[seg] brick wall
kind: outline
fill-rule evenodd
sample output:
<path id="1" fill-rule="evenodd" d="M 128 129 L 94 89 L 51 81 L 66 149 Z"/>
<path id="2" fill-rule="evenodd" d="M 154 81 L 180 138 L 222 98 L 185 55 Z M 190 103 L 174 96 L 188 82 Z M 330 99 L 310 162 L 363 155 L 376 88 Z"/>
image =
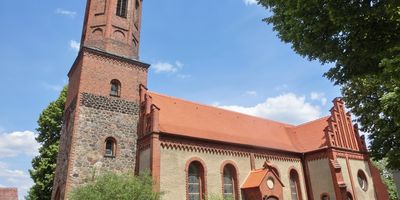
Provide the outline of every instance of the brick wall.
<path id="1" fill-rule="evenodd" d="M 18 195 L 17 188 L 0 188 L 0 200 L 18 200 Z"/>

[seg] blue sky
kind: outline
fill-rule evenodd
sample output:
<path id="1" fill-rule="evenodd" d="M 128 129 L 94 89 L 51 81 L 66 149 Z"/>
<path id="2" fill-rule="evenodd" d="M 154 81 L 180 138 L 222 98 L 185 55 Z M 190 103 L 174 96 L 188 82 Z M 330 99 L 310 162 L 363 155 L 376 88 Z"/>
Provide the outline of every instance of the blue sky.
<path id="1" fill-rule="evenodd" d="M 339 89 L 322 76 L 329 66 L 322 66 L 316 61 L 311 62 L 294 53 L 289 44 L 282 43 L 270 26 L 261 20 L 270 14 L 251 0 L 214 0 L 192 1 L 182 0 L 156 1 L 144 0 L 140 58 L 144 62 L 152 64 L 148 81 L 150 90 L 202 103 L 295 124 L 327 115 L 334 97 L 340 96 Z M 85 1 L 27 1 L 0 1 L 0 25 L 3 29 L 0 33 L 1 82 L 0 87 L 2 94 L 0 100 L 0 186 L 18 186 L 22 197 L 31 184 L 28 173 L 30 162 L 39 145 L 34 142 L 36 122 L 41 111 L 52 101 L 56 99 L 62 86 L 68 82 L 66 75 L 76 56 L 82 29 Z"/>

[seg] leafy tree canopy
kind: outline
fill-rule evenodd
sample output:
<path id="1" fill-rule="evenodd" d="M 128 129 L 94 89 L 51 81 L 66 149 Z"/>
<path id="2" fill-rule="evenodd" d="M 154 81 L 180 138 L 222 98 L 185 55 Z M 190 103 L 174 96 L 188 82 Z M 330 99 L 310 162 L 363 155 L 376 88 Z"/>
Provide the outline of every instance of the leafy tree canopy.
<path id="1" fill-rule="evenodd" d="M 96 178 L 91 182 L 85 185 L 79 187 L 73 190 L 70 194 L 69 199 L 72 200 L 80 200 L 84 199 L 89 200 L 106 200 L 110 199 L 127 200 L 160 200 L 160 194 L 153 191 L 153 181 L 151 177 L 147 174 L 142 174 L 139 176 L 135 176 L 131 173 L 119 174 L 111 173 L 107 173 Z"/>
<path id="2" fill-rule="evenodd" d="M 32 165 L 33 169 L 29 171 L 30 175 L 34 182 L 34 185 L 30 189 L 27 199 L 32 200 L 50 200 L 51 196 L 57 157 L 59 146 L 60 135 L 62 124 L 63 113 L 67 94 L 67 87 L 64 87 L 56 101 L 50 103 L 48 107 L 42 111 L 38 121 L 38 127 L 37 129 L 38 135 L 35 140 L 42 145 L 39 150 L 39 155 L 32 159 Z"/>
<path id="3" fill-rule="evenodd" d="M 282 41 L 292 44 L 294 51 L 310 60 L 318 60 L 323 64 L 333 65 L 325 76 L 338 85 L 342 86 L 342 93 L 347 105 L 356 116 L 362 131 L 370 133 L 371 144 L 370 148 L 373 158 L 379 160 L 388 157 L 388 167 L 395 169 L 400 169 L 400 0 L 354 0 L 350 1 L 330 0 L 259 0 L 259 4 L 272 11 L 272 15 L 263 20 L 272 25 Z"/>
<path id="4" fill-rule="evenodd" d="M 388 168 L 384 167 L 387 165 L 386 160 L 387 159 L 382 159 L 382 160 L 374 162 L 374 165 L 380 170 L 381 178 L 384 183 L 387 187 L 388 188 L 389 196 L 390 200 L 398 200 L 397 195 L 397 191 L 396 186 L 394 181 L 392 172 L 386 169 Z"/>

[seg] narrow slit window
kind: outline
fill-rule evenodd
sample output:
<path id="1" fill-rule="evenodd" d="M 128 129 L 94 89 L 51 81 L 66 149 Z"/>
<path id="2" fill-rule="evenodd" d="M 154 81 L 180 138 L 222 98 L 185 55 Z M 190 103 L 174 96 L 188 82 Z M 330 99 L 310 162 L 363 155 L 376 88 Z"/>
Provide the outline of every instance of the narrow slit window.
<path id="1" fill-rule="evenodd" d="M 117 5 L 116 15 L 120 17 L 122 17 L 126 18 L 127 16 L 127 10 L 128 0 L 118 0 Z"/>

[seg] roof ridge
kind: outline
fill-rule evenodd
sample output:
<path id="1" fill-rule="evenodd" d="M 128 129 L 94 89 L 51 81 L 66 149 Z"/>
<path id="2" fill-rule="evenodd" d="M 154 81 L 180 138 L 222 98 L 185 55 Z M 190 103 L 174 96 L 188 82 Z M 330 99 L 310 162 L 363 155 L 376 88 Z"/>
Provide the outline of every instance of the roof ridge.
<path id="1" fill-rule="evenodd" d="M 222 108 L 210 105 L 205 104 L 203 103 L 199 103 L 181 98 L 170 96 L 156 92 L 150 91 L 148 91 L 149 93 L 161 96 L 167 98 L 175 99 L 181 101 L 188 103 L 194 104 L 202 106 L 213 109 L 220 110 L 227 112 L 233 113 L 244 116 L 265 121 L 276 123 L 287 127 L 294 128 L 297 126 L 295 125 L 290 124 L 282 122 L 281 122 L 274 120 L 261 117 L 247 114 Z"/>
<path id="2" fill-rule="evenodd" d="M 306 122 L 295 126 L 292 128 L 297 128 L 307 125 L 311 124 L 324 119 L 329 119 L 327 118 L 331 117 L 331 115 L 329 115 L 315 119 L 311 121 Z"/>

